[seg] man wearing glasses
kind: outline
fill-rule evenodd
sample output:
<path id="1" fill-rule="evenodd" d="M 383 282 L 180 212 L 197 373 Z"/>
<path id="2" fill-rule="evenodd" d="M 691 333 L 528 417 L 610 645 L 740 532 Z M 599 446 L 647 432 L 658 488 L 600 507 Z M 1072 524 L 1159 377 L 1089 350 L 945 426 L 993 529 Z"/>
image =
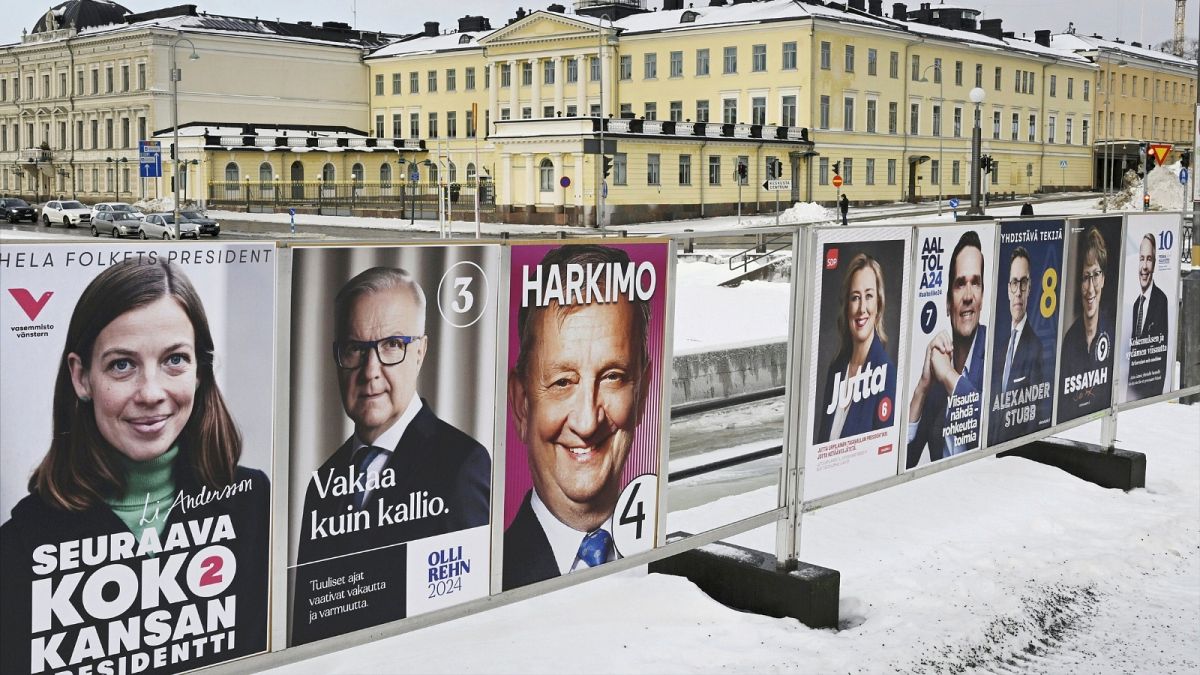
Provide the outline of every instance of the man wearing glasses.
<path id="1" fill-rule="evenodd" d="M 332 347 L 343 408 L 354 424 L 354 434 L 315 472 L 307 488 L 298 556 L 300 564 L 485 525 L 489 522 L 490 455 L 476 440 L 438 418 L 415 391 L 421 367 L 430 345 L 425 330 L 426 301 L 423 290 L 408 272 L 397 268 L 374 267 L 359 274 L 342 286 L 334 301 L 335 340 Z M 403 549 L 395 550 L 396 560 L 404 561 Z"/>
<path id="2" fill-rule="evenodd" d="M 1006 335 L 1002 327 L 996 338 L 995 358 L 1000 359 L 992 371 L 1001 373 L 999 381 L 992 381 L 1000 393 L 998 401 L 1016 400 L 1029 402 L 1029 397 L 1017 396 L 1013 393 L 1042 383 L 1046 380 L 1043 367 L 1043 346 L 1031 323 L 1028 308 L 1032 279 L 1029 253 L 1022 245 L 1011 252 L 1007 288 L 1011 323 Z M 1039 407 L 1045 409 L 1046 404 L 1038 405 L 1031 403 L 1014 410 L 1005 410 L 993 405 L 994 414 L 990 423 L 991 441 L 1007 440 L 1030 433 L 1038 428 L 1037 422 L 1042 416 L 1037 413 Z M 1049 402 L 1048 394 L 1044 401 Z"/>
<path id="3" fill-rule="evenodd" d="M 1064 335 L 1062 349 L 1062 364 L 1058 419 L 1064 421 L 1110 406 L 1112 389 L 1110 379 L 1114 349 L 1112 320 L 1101 306 L 1105 284 L 1105 269 L 1108 263 L 1107 248 L 1101 233 L 1093 225 L 1085 231 L 1078 272 L 1080 314 Z"/>

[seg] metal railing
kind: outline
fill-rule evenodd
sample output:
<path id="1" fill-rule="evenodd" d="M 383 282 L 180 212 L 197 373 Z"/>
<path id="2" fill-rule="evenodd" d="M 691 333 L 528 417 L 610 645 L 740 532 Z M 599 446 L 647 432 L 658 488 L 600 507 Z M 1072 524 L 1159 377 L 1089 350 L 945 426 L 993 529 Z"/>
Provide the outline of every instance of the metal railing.
<path id="1" fill-rule="evenodd" d="M 761 259 L 766 258 L 774 254 L 792 248 L 792 238 L 790 232 L 776 235 L 764 240 L 765 235 L 759 234 L 755 246 L 739 252 L 731 256 L 728 261 L 729 269 L 736 272 L 739 268 L 743 272 L 747 271 L 750 265 Z"/>
<path id="2" fill-rule="evenodd" d="M 480 189 L 475 180 L 448 184 L 402 182 L 265 181 L 209 181 L 207 189 L 207 202 L 210 207 L 244 208 L 248 210 L 278 210 L 298 207 L 316 209 L 318 213 L 348 215 L 356 209 L 381 209 L 397 211 L 400 217 L 437 218 L 439 195 L 449 194 L 452 209 L 474 210 L 475 192 Z M 480 208 L 483 213 L 495 210 L 494 188 L 490 182 L 483 182 L 480 194 Z"/>

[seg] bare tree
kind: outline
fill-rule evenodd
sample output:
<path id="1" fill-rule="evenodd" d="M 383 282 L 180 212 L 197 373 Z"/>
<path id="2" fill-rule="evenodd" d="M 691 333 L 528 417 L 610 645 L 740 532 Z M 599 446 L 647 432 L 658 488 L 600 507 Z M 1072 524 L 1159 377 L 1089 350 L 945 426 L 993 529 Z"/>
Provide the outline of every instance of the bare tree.
<path id="1" fill-rule="evenodd" d="M 1200 41 L 1196 38 L 1185 38 L 1182 52 L 1184 58 L 1193 60 L 1197 59 L 1200 52 Z M 1159 43 L 1156 48 L 1161 51 L 1173 54 L 1175 53 L 1176 40 L 1172 38 Z"/>

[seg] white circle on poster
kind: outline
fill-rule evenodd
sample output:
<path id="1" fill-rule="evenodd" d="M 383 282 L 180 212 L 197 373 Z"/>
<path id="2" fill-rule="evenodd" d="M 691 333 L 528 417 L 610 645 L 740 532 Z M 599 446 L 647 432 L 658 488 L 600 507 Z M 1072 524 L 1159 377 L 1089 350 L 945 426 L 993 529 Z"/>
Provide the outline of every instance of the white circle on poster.
<path id="1" fill-rule="evenodd" d="M 658 489 L 658 477 L 653 474 L 643 474 L 633 479 L 624 489 L 618 499 L 613 517 L 613 535 L 614 545 L 618 553 L 624 557 L 653 548 L 655 541 L 656 520 Z"/>
<path id="2" fill-rule="evenodd" d="M 486 310 L 490 295 L 488 279 L 483 270 L 475 262 L 461 261 L 451 266 L 444 274 L 439 283 L 438 292 L 438 309 L 443 319 L 452 326 L 462 328 L 470 327 L 481 318 Z"/>

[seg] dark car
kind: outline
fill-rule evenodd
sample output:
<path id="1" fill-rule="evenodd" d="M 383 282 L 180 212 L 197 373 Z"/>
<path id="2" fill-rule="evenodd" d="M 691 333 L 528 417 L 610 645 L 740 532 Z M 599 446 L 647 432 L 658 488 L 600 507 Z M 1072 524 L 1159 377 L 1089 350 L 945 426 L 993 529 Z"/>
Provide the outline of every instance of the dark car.
<path id="1" fill-rule="evenodd" d="M 189 221 L 197 224 L 200 234 L 207 234 L 217 238 L 220 232 L 220 223 L 197 211 L 181 211 L 180 215 L 183 220 Z"/>
<path id="2" fill-rule="evenodd" d="M 11 223 L 15 223 L 21 220 L 37 221 L 37 213 L 35 208 L 23 200 L 18 198 L 0 198 L 0 218 L 4 218 Z"/>

